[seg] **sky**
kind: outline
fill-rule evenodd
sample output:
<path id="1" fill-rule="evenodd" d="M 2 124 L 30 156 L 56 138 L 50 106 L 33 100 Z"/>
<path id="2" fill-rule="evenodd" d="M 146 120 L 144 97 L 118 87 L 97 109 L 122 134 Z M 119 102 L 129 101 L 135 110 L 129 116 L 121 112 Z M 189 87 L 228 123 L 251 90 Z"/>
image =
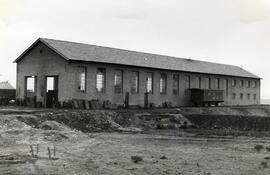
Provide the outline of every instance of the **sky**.
<path id="1" fill-rule="evenodd" d="M 179 57 L 195 59 L 240 66 L 262 78 L 262 87 L 261 98 L 270 99 L 270 24 L 270 0 L 165 0 L 53 0 L 0 0 L 0 81 L 10 81 L 14 87 L 16 83 L 16 64 L 12 62 L 39 37 L 79 42 L 98 45 Z"/>

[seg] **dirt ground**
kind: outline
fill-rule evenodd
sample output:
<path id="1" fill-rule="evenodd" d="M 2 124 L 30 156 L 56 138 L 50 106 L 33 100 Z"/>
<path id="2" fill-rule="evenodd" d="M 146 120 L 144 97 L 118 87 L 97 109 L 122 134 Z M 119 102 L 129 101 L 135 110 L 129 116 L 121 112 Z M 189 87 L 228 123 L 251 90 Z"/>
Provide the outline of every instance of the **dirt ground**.
<path id="1" fill-rule="evenodd" d="M 219 136 L 211 135 L 199 136 L 193 131 L 174 129 L 170 130 L 151 130 L 141 133 L 121 133 L 113 131 L 109 132 L 83 132 L 56 121 L 42 121 L 42 123 L 36 123 L 38 115 L 29 109 L 17 109 L 13 111 L 2 109 L 0 111 L 0 174 L 20 175 L 39 174 L 45 174 L 90 175 L 109 174 L 114 175 L 121 174 L 142 175 L 146 174 L 165 175 L 169 174 L 174 175 L 180 174 L 185 175 L 218 175 L 222 174 L 235 175 L 251 175 L 270 174 L 270 137 L 228 136 Z M 130 158 L 133 156 L 138 156 L 143 159 L 136 163 Z M 50 160 L 48 153 L 48 146 L 52 154 Z M 32 146 L 34 156 L 31 155 L 30 146 Z M 29 122 L 23 122 L 22 118 L 27 120 Z M 258 149 L 253 149 L 257 145 Z M 56 151 L 54 155 L 54 147 Z"/>

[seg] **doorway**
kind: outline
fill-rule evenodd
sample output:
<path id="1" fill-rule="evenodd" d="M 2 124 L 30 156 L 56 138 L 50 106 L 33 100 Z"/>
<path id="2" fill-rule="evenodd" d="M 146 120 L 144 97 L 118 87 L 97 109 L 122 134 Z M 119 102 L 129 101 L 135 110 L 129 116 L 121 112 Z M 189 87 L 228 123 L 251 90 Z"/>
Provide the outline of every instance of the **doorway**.
<path id="1" fill-rule="evenodd" d="M 35 76 L 26 76 L 25 79 L 25 93 L 24 93 L 26 105 L 29 106 L 34 107 L 36 102 L 36 98 L 37 84 L 37 77 Z"/>
<path id="2" fill-rule="evenodd" d="M 46 91 L 45 102 L 45 106 L 48 108 L 56 107 L 56 106 L 58 102 L 58 76 L 46 76 L 45 79 Z"/>

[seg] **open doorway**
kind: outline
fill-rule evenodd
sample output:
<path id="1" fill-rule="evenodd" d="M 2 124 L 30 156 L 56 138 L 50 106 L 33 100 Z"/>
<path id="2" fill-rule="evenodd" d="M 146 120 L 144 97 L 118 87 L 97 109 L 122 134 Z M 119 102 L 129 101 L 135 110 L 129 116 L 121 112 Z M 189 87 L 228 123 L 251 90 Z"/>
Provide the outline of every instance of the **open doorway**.
<path id="1" fill-rule="evenodd" d="M 37 83 L 36 78 L 37 80 L 36 76 L 26 76 L 25 79 L 25 95 L 26 105 L 29 106 L 34 106 L 36 102 L 36 91 Z"/>
<path id="2" fill-rule="evenodd" d="M 46 92 L 45 103 L 47 108 L 55 107 L 57 105 L 58 99 L 58 76 L 46 76 L 45 80 L 46 86 Z"/>

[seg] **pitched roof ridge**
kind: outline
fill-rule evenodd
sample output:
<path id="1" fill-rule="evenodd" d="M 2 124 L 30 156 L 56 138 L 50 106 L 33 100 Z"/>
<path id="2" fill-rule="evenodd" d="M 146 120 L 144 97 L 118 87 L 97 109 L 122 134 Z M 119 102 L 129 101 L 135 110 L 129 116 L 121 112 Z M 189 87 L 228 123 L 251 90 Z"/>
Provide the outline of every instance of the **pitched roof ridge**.
<path id="1" fill-rule="evenodd" d="M 133 50 L 124 49 L 120 48 L 112 47 L 108 46 L 104 46 L 92 44 L 77 42 L 69 41 L 65 40 L 61 40 L 48 38 L 39 38 L 42 40 L 49 40 L 59 42 L 69 43 L 74 44 L 80 44 L 90 46 L 99 47 L 104 48 L 117 50 L 121 51 L 137 53 L 144 54 L 150 54 L 150 55 L 166 57 L 172 59 L 181 59 L 187 61 L 192 61 L 204 63 L 216 64 L 226 66 L 231 66 L 239 68 L 243 69 L 239 66 L 229 64 L 221 63 L 220 63 L 209 61 L 205 61 L 197 59 L 191 58 L 186 58 L 174 56 L 162 54 L 157 54 L 148 52 Z"/>
<path id="2" fill-rule="evenodd" d="M 10 81 L 4 81 L 0 82 L 0 89 L 16 89 L 8 82 Z"/>

